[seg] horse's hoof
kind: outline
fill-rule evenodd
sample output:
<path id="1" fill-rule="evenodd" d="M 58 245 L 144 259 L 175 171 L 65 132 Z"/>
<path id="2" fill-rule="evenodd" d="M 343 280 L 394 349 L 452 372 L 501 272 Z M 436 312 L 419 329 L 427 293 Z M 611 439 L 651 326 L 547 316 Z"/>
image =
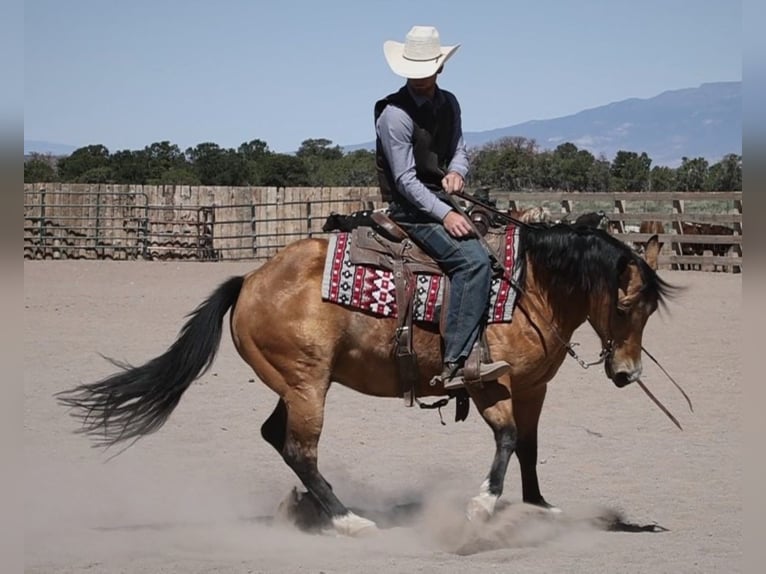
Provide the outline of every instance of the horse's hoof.
<path id="1" fill-rule="evenodd" d="M 301 496 L 298 492 L 297 488 L 294 487 L 279 504 L 275 515 L 275 519 L 277 522 L 284 523 L 292 522 L 295 510 L 300 500 Z"/>
<path id="2" fill-rule="evenodd" d="M 544 500 L 536 505 L 540 510 L 546 513 L 557 515 L 563 513 L 562 509 L 551 504 Z"/>
<path id="3" fill-rule="evenodd" d="M 332 523 L 337 533 L 341 535 L 355 537 L 367 536 L 375 534 L 378 530 L 376 524 L 372 521 L 357 515 L 349 511 L 346 515 L 333 518 Z"/>
<path id="4" fill-rule="evenodd" d="M 469 521 L 474 522 L 486 522 L 493 515 L 498 497 L 488 493 L 482 493 L 470 500 L 466 510 L 466 516 Z"/>
<path id="5" fill-rule="evenodd" d="M 546 515 L 552 515 L 556 516 L 564 513 L 561 508 L 546 503 L 544 504 L 533 504 L 532 507 L 541 514 Z"/>

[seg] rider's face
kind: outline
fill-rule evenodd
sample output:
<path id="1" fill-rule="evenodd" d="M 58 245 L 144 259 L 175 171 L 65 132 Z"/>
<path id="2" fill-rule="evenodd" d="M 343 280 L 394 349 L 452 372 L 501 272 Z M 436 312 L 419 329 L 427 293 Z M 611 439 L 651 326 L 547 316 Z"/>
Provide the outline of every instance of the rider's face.
<path id="1" fill-rule="evenodd" d="M 410 87 L 417 95 L 429 98 L 433 96 L 438 73 L 426 78 L 416 79 L 408 79 L 408 83 Z"/>

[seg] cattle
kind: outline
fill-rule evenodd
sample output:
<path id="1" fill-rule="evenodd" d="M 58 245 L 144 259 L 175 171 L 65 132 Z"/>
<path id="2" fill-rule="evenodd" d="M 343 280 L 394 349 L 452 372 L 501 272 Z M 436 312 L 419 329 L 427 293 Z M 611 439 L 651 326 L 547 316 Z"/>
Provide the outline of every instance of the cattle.
<path id="1" fill-rule="evenodd" d="M 373 222 L 371 216 L 374 210 L 361 210 L 348 215 L 332 212 L 327 218 L 322 227 L 323 232 L 337 231 L 342 232 L 349 232 L 360 226 L 373 226 Z"/>
<path id="2" fill-rule="evenodd" d="M 734 244 L 728 243 L 688 243 L 680 242 L 682 255 L 695 255 L 699 256 L 704 255 L 708 251 L 717 257 L 726 256 Z M 734 234 L 734 229 L 730 227 L 718 224 L 690 222 L 681 222 L 681 230 L 683 235 L 710 235 L 717 236 Z M 697 266 L 689 266 L 692 268 Z"/>
<path id="3" fill-rule="evenodd" d="M 665 233 L 664 225 L 659 221 L 642 221 L 639 227 L 639 233 L 661 234 Z"/>
<path id="4" fill-rule="evenodd" d="M 539 207 L 535 206 L 524 210 L 515 210 L 513 209 L 509 210 L 509 215 L 515 219 L 527 223 L 551 222 L 552 218 L 548 209 L 544 207 Z"/>
<path id="5" fill-rule="evenodd" d="M 702 224 L 698 224 L 701 226 L 701 235 L 734 235 L 734 229 L 730 227 L 718 224 L 711 224 L 706 223 Z M 703 244 L 703 250 L 710 250 L 715 256 L 725 256 L 734 245 L 730 243 L 712 243 L 708 244 Z"/>
<path id="6" fill-rule="evenodd" d="M 682 233 L 685 235 L 712 235 L 717 236 L 734 234 L 733 228 L 718 224 L 687 222 L 681 222 Z M 733 245 L 729 243 L 682 243 L 682 253 L 692 255 L 702 255 L 706 251 L 711 251 L 713 255 L 720 256 L 725 256 Z"/>
<path id="7" fill-rule="evenodd" d="M 638 229 L 638 232 L 644 234 L 655 234 L 660 235 L 665 233 L 665 231 L 663 223 L 659 221 L 642 221 Z M 639 252 L 643 252 L 645 250 L 647 242 L 636 242 L 635 245 Z M 662 247 L 662 243 L 660 243 L 660 250 Z"/>
<path id="8" fill-rule="evenodd" d="M 598 229 L 607 230 L 610 222 L 609 218 L 603 210 L 598 210 L 600 211 L 586 213 L 582 214 L 575 219 L 574 225 L 579 226 L 583 226 Z"/>

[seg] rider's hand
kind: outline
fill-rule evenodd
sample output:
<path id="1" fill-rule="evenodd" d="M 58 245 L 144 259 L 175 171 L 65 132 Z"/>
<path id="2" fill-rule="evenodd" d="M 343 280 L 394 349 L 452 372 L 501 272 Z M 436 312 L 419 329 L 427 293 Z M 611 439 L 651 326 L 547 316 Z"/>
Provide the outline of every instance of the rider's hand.
<path id="1" fill-rule="evenodd" d="M 441 182 L 443 188 L 446 192 L 450 194 L 462 191 L 464 187 L 464 180 L 462 176 L 458 173 L 454 171 L 449 171 L 443 178 Z"/>
<path id="2" fill-rule="evenodd" d="M 457 238 L 464 237 L 468 237 L 473 235 L 473 230 L 467 218 L 456 211 L 452 210 L 443 218 L 443 224 L 448 233 L 452 236 Z"/>

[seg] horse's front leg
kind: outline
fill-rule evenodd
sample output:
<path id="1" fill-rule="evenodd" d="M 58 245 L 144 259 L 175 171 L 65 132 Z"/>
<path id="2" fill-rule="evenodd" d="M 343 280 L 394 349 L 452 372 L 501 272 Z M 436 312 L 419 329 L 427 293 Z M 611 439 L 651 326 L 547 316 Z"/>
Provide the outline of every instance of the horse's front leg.
<path id="1" fill-rule="evenodd" d="M 497 501 L 502 494 L 509 461 L 517 443 L 517 430 L 514 421 L 511 397 L 508 388 L 498 383 L 485 383 L 482 389 L 469 389 L 472 398 L 482 416 L 493 431 L 496 447 L 494 458 L 488 475 L 481 486 L 480 493 L 469 501 L 466 513 L 469 520 L 488 519 L 494 512 Z"/>
<path id="2" fill-rule="evenodd" d="M 546 393 L 547 385 L 544 384 L 523 394 L 519 393 L 513 402 L 514 416 L 518 431 L 516 450 L 520 465 L 523 502 L 544 508 L 552 512 L 561 512 L 558 508 L 548 503 L 541 494 L 536 470 L 538 449 L 538 427 L 539 419 Z"/>

